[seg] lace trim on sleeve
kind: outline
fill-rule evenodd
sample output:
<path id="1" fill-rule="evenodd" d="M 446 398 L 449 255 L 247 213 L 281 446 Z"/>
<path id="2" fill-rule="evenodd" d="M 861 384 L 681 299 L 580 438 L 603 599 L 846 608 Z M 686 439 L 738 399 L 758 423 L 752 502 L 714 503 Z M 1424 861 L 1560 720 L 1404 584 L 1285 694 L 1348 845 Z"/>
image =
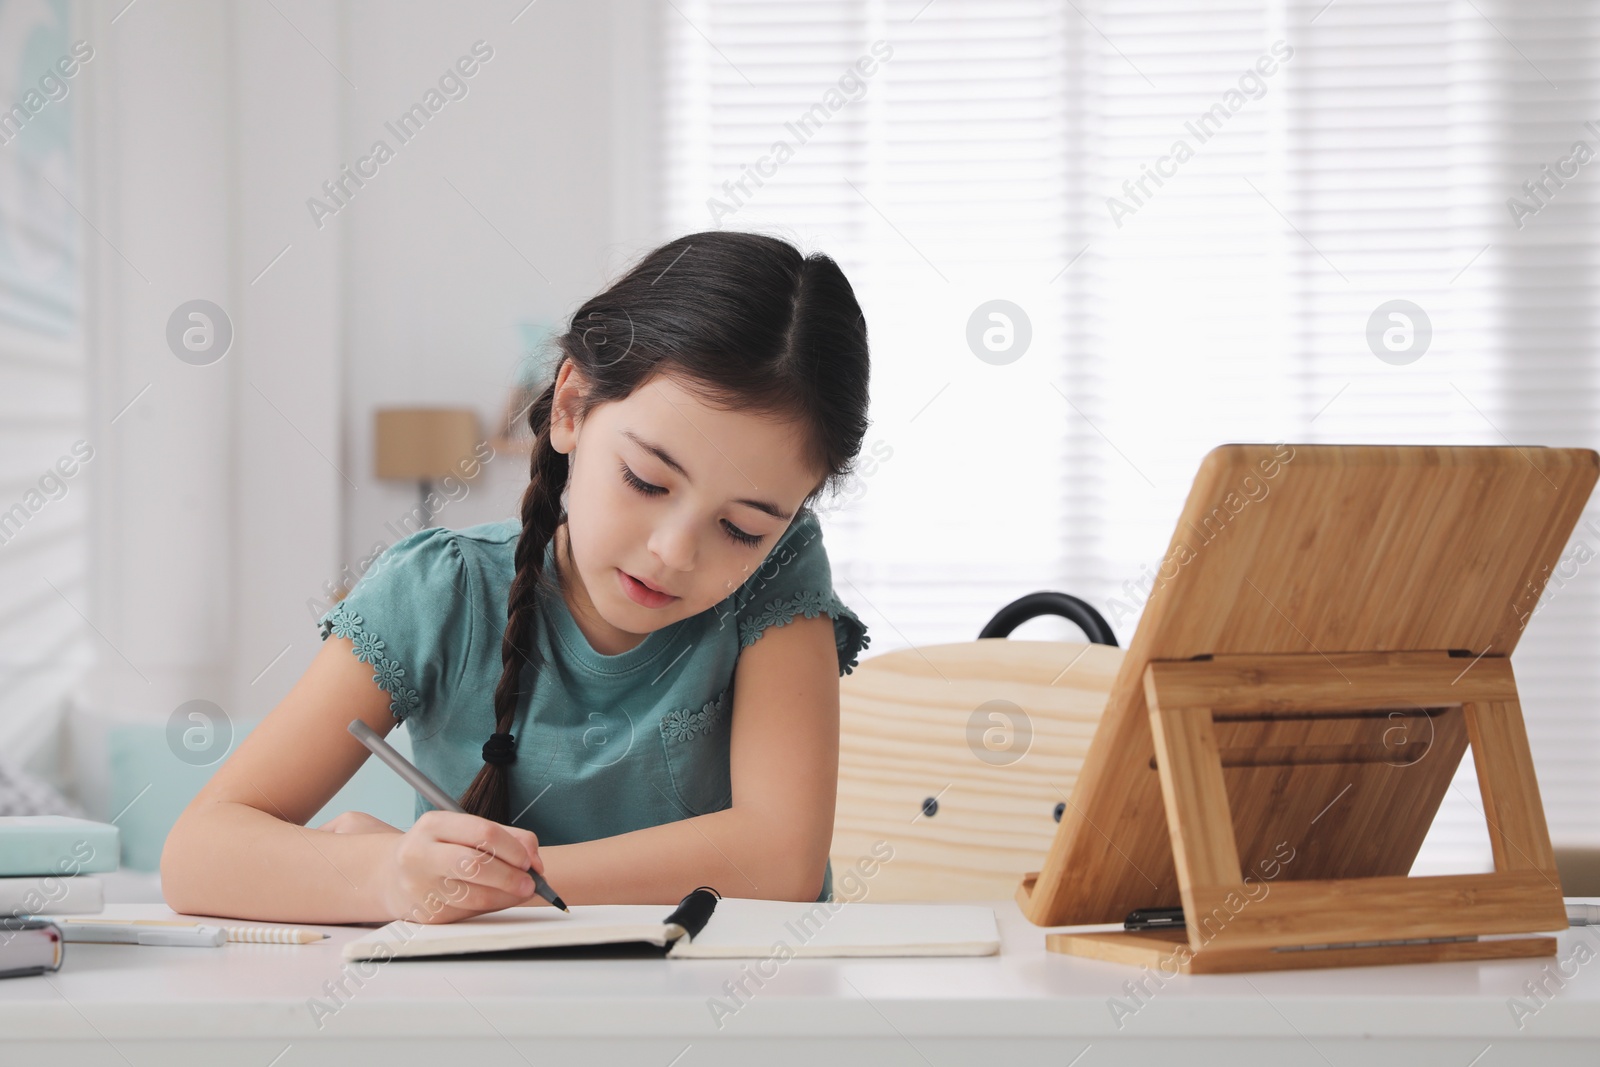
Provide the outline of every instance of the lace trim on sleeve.
<path id="1" fill-rule="evenodd" d="M 397 719 L 403 721 L 408 714 L 420 707 L 420 696 L 415 690 L 405 686 L 406 671 L 398 662 L 382 655 L 386 644 L 374 634 L 364 630 L 362 616 L 348 609 L 346 602 L 340 601 L 321 622 L 321 636 L 324 641 L 330 634 L 353 640 L 356 659 L 374 666 L 373 680 L 391 696 L 390 712 Z"/>
<path id="2" fill-rule="evenodd" d="M 690 741 L 700 734 L 708 734 L 722 725 L 727 713 L 727 703 L 731 689 L 725 689 L 718 697 L 705 703 L 701 709 L 677 709 L 664 716 L 661 725 L 663 732 L 673 741 Z"/>
<path id="3" fill-rule="evenodd" d="M 769 626 L 784 626 L 799 614 L 811 619 L 824 612 L 834 621 L 836 645 L 842 674 L 850 674 L 858 664 L 859 651 L 870 644 L 870 637 L 858 617 L 834 593 L 825 594 L 812 591 L 803 591 L 786 599 L 769 601 L 761 611 L 740 623 L 740 648 L 750 647 Z M 852 650 L 852 633 L 858 638 L 858 646 Z"/>

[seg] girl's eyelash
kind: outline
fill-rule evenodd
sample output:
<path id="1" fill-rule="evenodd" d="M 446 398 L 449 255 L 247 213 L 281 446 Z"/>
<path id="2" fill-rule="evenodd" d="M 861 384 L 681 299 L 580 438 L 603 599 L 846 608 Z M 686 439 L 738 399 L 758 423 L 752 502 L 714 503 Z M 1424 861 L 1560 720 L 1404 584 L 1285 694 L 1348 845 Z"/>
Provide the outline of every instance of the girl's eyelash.
<path id="1" fill-rule="evenodd" d="M 763 541 L 763 536 L 749 534 L 724 521 L 723 526 L 728 536 L 736 542 L 747 547 L 755 547 Z"/>
<path id="2" fill-rule="evenodd" d="M 654 496 L 666 492 L 665 488 L 645 482 L 636 475 L 625 462 L 621 464 L 621 470 L 625 481 L 636 490 L 646 495 Z"/>
<path id="3" fill-rule="evenodd" d="M 619 467 L 626 483 L 643 495 L 656 496 L 666 492 L 666 488 L 642 481 L 623 461 Z M 725 533 L 732 541 L 747 547 L 757 547 L 765 538 L 761 535 L 752 535 L 723 520 L 722 526 Z"/>

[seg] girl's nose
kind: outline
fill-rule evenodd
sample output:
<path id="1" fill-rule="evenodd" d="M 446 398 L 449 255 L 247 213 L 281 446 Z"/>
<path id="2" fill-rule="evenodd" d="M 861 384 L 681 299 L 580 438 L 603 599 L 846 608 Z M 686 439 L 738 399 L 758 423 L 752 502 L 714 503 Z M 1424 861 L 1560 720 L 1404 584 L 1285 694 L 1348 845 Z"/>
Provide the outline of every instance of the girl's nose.
<path id="1" fill-rule="evenodd" d="M 655 527 L 651 537 L 649 547 L 667 569 L 687 572 L 694 568 L 697 548 L 697 536 L 691 522 L 684 521 L 667 521 Z"/>

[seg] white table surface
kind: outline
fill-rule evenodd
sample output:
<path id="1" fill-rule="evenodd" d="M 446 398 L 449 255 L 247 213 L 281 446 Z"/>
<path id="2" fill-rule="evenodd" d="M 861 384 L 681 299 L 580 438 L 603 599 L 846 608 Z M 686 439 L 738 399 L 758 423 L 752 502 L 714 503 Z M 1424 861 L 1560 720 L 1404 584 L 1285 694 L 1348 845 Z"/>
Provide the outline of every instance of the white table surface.
<path id="1" fill-rule="evenodd" d="M 1600 1063 L 1600 928 L 1563 930 L 1555 958 L 1172 978 L 1120 1023 L 1111 1008 L 1141 971 L 1044 951 L 1044 929 L 1029 924 L 1013 901 L 994 901 L 1003 941 L 1001 955 L 975 958 L 791 960 L 418 960 L 346 965 L 339 947 L 368 927 L 320 927 L 334 936 L 307 946 L 230 943 L 211 950 L 69 943 L 61 972 L 0 981 L 0 1064 L 188 1065 L 457 1064 L 466 1052 L 472 1067 L 551 1063 L 672 1065 L 864 1063 L 921 1067 L 1008 1063 L 1088 1067 L 1122 1063 L 1229 1064 L 1489 1067 Z M 713 998 L 735 1005 L 724 984 L 753 974 L 766 973 L 742 1007 L 719 1027 L 711 1011 Z M 107 904 L 106 918 L 172 918 L 163 904 Z M 311 1004 L 344 979 L 344 1004 L 318 1025 Z M 1543 979 L 1553 993 L 1535 1001 L 1524 984 Z M 1539 1009 L 1517 1026 L 1512 998 Z"/>

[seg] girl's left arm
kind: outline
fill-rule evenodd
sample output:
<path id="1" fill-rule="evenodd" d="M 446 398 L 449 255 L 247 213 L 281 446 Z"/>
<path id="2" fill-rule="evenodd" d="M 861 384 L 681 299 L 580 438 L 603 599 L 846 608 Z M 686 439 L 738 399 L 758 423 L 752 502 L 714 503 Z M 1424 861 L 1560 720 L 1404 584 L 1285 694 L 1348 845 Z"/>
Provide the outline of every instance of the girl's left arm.
<path id="1" fill-rule="evenodd" d="M 837 787 L 839 734 L 839 667 L 833 622 L 827 614 L 766 628 L 756 643 L 742 649 L 735 669 L 730 761 L 733 802 L 727 809 L 593 841 L 539 847 L 547 878 L 568 903 L 675 903 L 700 884 L 711 885 L 726 896 L 811 902 L 819 895 L 832 838 Z"/>

